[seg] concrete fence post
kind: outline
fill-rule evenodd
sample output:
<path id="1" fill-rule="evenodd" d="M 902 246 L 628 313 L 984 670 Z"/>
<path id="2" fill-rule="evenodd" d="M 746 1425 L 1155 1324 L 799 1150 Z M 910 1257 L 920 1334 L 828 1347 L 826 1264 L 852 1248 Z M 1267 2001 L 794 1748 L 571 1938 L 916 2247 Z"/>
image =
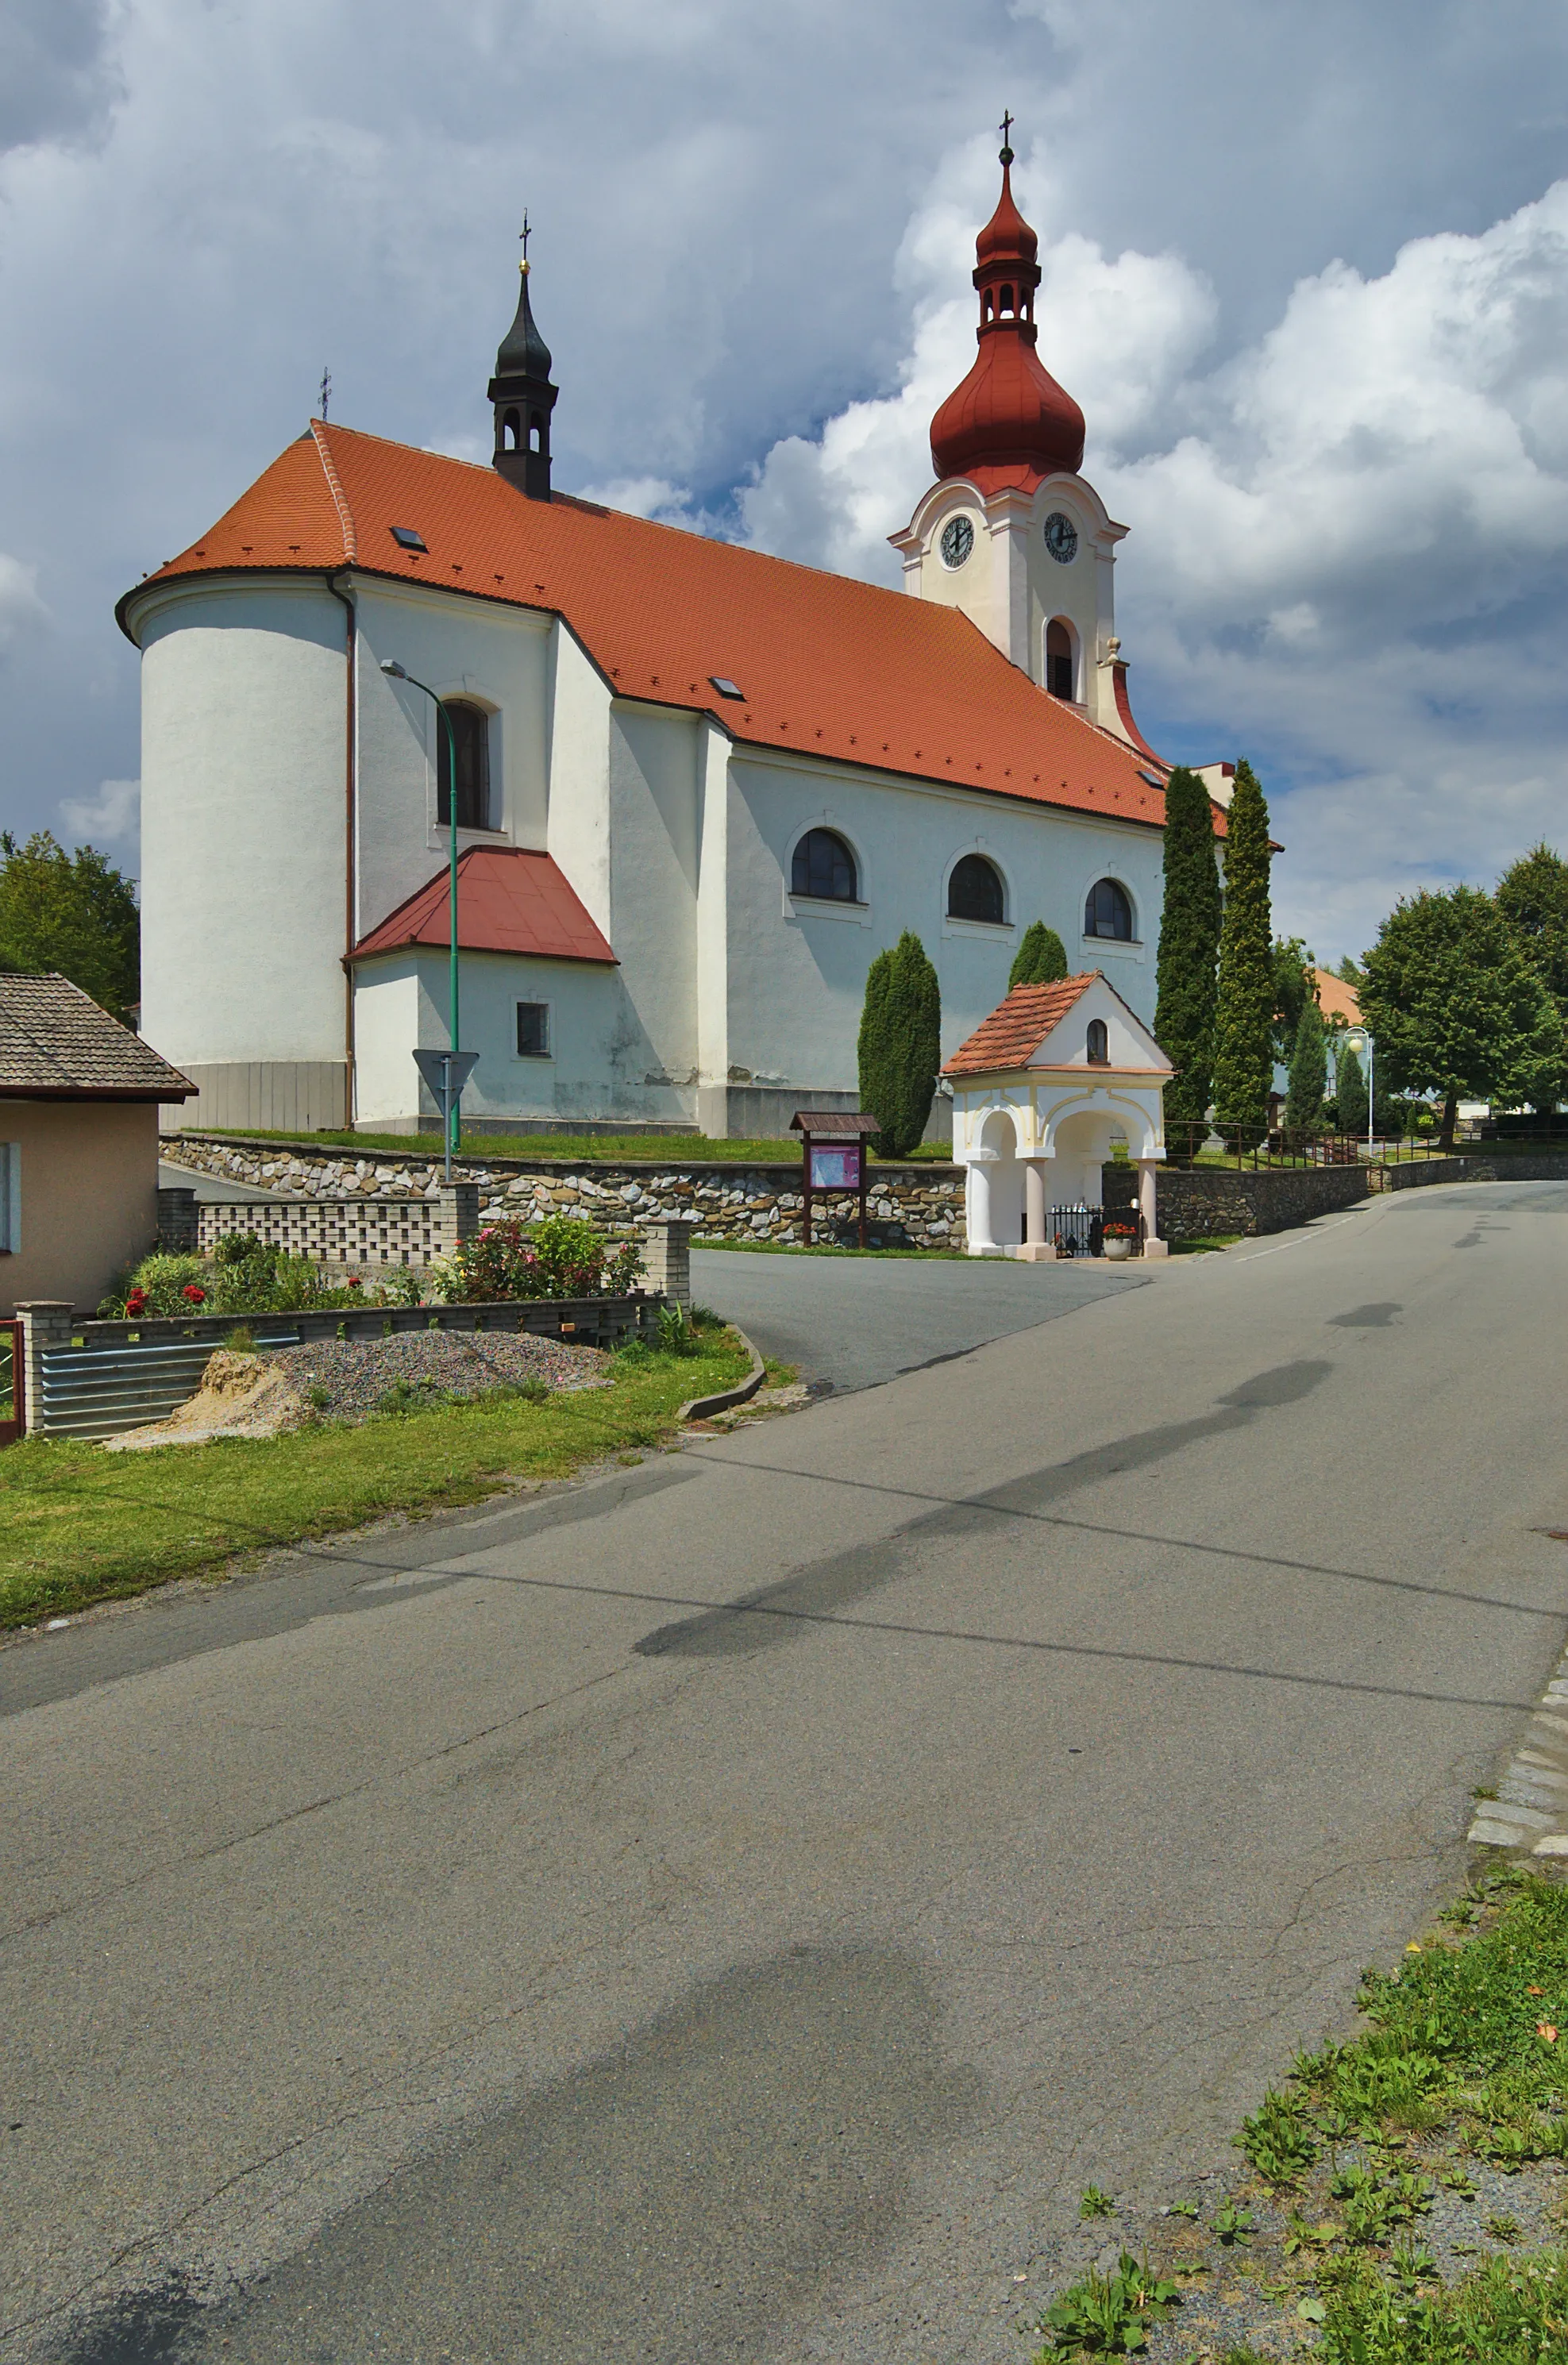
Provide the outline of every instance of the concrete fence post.
<path id="1" fill-rule="evenodd" d="M 196 1253 L 199 1246 L 199 1217 L 196 1195 L 192 1186 L 158 1187 L 157 1194 L 157 1221 L 158 1245 L 166 1252 L 176 1254 Z"/>
<path id="2" fill-rule="evenodd" d="M 439 1189 L 433 1244 L 437 1254 L 447 1257 L 477 1231 L 479 1214 L 479 1186 L 476 1182 L 464 1182 L 442 1186 Z"/>
<path id="3" fill-rule="evenodd" d="M 652 1223 L 644 1227 L 644 1250 L 646 1286 L 652 1293 L 664 1295 L 681 1306 L 690 1306 L 689 1242 L 693 1227 L 689 1220 L 672 1219 Z"/>
<path id="4" fill-rule="evenodd" d="M 28 1433 L 41 1431 L 43 1417 L 43 1355 L 47 1347 L 71 1345 L 73 1324 L 73 1306 L 70 1301 L 35 1301 L 17 1304 L 14 1311 L 21 1325 L 25 1394 L 25 1426 Z"/>

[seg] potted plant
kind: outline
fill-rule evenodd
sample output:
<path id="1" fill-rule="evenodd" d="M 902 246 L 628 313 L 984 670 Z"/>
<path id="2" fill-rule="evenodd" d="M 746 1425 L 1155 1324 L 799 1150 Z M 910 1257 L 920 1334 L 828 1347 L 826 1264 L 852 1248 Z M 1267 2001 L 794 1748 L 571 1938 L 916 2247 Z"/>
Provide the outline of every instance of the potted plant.
<path id="1" fill-rule="evenodd" d="M 1137 1235 L 1136 1222 L 1113 1217 L 1103 1224 L 1103 1254 L 1108 1261 L 1126 1261 L 1131 1257 Z"/>

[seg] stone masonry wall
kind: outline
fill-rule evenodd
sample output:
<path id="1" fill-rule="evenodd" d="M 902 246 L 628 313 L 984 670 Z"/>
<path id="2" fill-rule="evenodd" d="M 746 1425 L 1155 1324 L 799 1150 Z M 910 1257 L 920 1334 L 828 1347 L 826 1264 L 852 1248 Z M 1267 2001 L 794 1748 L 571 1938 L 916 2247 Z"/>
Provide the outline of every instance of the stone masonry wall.
<path id="1" fill-rule="evenodd" d="M 1178 1240 L 1226 1235 L 1250 1237 L 1293 1228 L 1314 1216 L 1355 1204 L 1369 1194 L 1368 1169 L 1361 1167 L 1250 1171 L 1203 1166 L 1160 1169 L 1157 1182 L 1158 1231 L 1162 1239 Z M 1137 1175 L 1130 1166 L 1112 1164 L 1102 1170 L 1104 1207 L 1131 1207 Z"/>
<path id="2" fill-rule="evenodd" d="M 800 1239 L 802 1207 L 800 1163 L 738 1166 L 691 1164 L 595 1164 L 477 1159 L 470 1155 L 454 1163 L 454 1179 L 478 1185 L 480 1223 L 506 1215 L 531 1220 L 554 1212 L 583 1213 L 613 1235 L 632 1234 L 660 1217 L 689 1220 L 696 1239 L 735 1238 L 787 1242 Z M 230 1182 L 301 1200 L 381 1203 L 390 1209 L 411 1201 L 437 1202 L 442 1186 L 440 1153 L 355 1155 L 344 1150 L 240 1141 L 185 1133 L 164 1149 L 164 1160 Z M 964 1180 L 962 1168 L 933 1160 L 873 1166 L 868 1205 L 869 1239 L 877 1245 L 961 1249 L 964 1243 Z M 857 1203 L 847 1194 L 814 1194 L 813 1221 L 818 1237 L 852 1239 Z"/>

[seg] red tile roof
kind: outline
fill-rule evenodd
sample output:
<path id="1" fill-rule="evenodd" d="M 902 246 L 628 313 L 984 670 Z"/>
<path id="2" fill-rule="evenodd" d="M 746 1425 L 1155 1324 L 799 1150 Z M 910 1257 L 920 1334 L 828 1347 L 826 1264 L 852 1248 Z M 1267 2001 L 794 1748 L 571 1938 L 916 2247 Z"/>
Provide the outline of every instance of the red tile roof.
<path id="1" fill-rule="evenodd" d="M 210 530 L 150 581 L 238 571 L 319 573 L 351 565 L 364 574 L 435 584 L 490 601 L 565 615 L 618 695 L 663 705 L 711 711 L 734 740 L 935 780 L 1154 827 L 1163 824 L 1163 791 L 1144 778 L 1151 758 L 1036 687 L 956 610 L 560 496 L 533 502 L 494 470 L 315 421 Z M 413 527 L 429 546 L 424 554 L 399 547 L 392 527 Z M 739 702 L 719 697 L 709 678 L 733 678 L 745 694 Z M 117 610 L 127 632 L 139 585 Z"/>
<path id="2" fill-rule="evenodd" d="M 1016 1069 L 1026 1066 L 1042 1043 L 1102 973 L 1095 970 L 1051 983 L 1018 985 L 945 1064 L 944 1072 L 953 1076 Z"/>
<path id="3" fill-rule="evenodd" d="M 1362 1023 L 1359 994 L 1356 989 L 1323 968 L 1317 966 L 1313 972 L 1317 1002 L 1325 1019 L 1347 1026 L 1358 1026 Z"/>
<path id="4" fill-rule="evenodd" d="M 547 854 L 520 848 L 471 846 L 460 853 L 458 863 L 458 936 L 461 949 L 522 954 L 614 965 L 616 957 L 560 869 Z M 443 869 L 361 940 L 349 957 L 351 961 L 414 946 L 450 947 L 449 870 Z"/>

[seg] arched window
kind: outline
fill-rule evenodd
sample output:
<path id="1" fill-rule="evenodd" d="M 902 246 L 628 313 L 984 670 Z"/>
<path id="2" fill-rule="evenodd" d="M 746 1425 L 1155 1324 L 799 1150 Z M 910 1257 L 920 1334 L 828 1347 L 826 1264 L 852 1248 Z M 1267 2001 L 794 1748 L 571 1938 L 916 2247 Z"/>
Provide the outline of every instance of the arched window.
<path id="1" fill-rule="evenodd" d="M 1002 317 L 1012 317 L 1014 313 L 1014 291 L 1011 286 L 1003 286 L 1001 292 L 1000 310 Z"/>
<path id="2" fill-rule="evenodd" d="M 467 701 L 447 700 L 444 704 L 455 746 L 458 828 L 482 830 L 490 828 L 489 715 L 481 708 Z M 443 826 L 451 826 L 452 746 L 447 730 L 437 723 L 441 757 L 438 770 L 438 823 Z"/>
<path id="3" fill-rule="evenodd" d="M 1100 880 L 1091 890 L 1086 900 L 1084 931 L 1085 936 L 1133 941 L 1134 933 L 1131 902 L 1124 888 L 1116 881 L 1108 878 Z"/>
<path id="4" fill-rule="evenodd" d="M 1108 1032 L 1105 1021 L 1095 1019 L 1089 1022 L 1087 1032 L 1086 1053 L 1089 1063 L 1108 1063 Z"/>
<path id="5" fill-rule="evenodd" d="M 947 911 L 948 917 L 1001 925 L 1004 919 L 1004 902 L 1002 880 L 994 866 L 981 855 L 970 854 L 962 857 L 954 867 L 948 880 Z"/>
<path id="6" fill-rule="evenodd" d="M 502 448 L 507 451 L 517 451 L 521 446 L 521 422 L 519 411 L 513 409 L 506 411 L 502 422 Z"/>
<path id="7" fill-rule="evenodd" d="M 1048 622 L 1046 638 L 1046 686 L 1050 695 L 1071 701 L 1074 694 L 1074 669 L 1072 638 L 1068 626 L 1059 619 Z"/>
<path id="8" fill-rule="evenodd" d="M 543 451 L 543 421 L 540 414 L 536 412 L 532 415 L 529 435 L 529 450 L 536 454 Z"/>
<path id="9" fill-rule="evenodd" d="M 857 870 L 854 857 L 845 841 L 833 830 L 818 827 L 806 832 L 794 847 L 790 890 L 796 896 L 853 902 L 858 900 Z"/>

